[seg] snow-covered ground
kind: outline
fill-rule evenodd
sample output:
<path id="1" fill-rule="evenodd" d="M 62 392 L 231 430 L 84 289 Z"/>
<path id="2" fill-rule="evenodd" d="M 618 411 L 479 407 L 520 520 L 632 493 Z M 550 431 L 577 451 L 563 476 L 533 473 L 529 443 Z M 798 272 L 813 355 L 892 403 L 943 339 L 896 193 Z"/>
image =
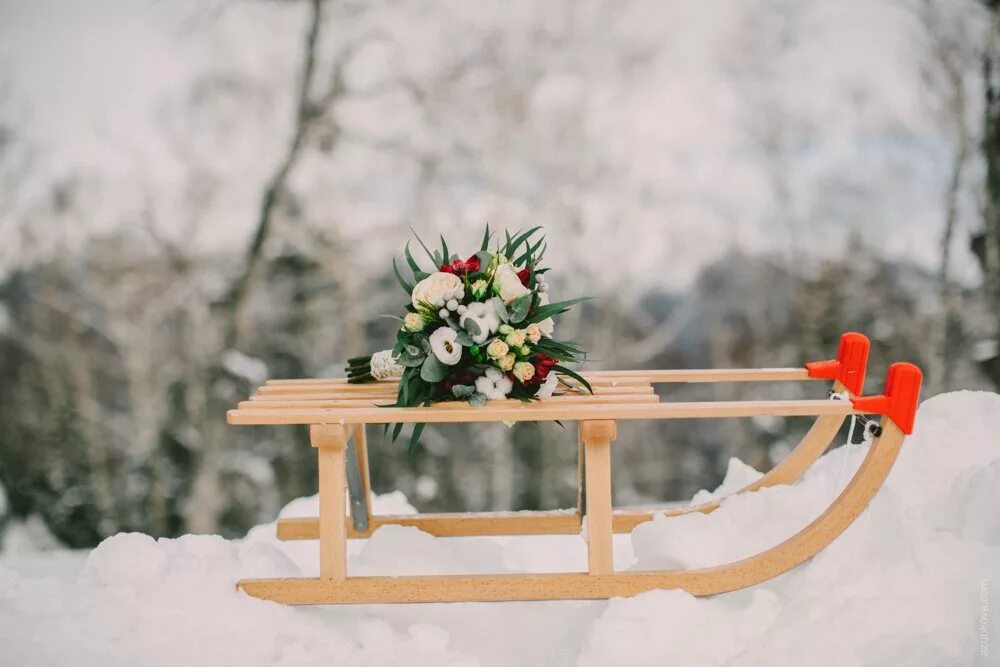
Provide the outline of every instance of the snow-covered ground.
<path id="1" fill-rule="evenodd" d="M 996 604 L 1000 585 L 1000 394 L 960 392 L 935 397 L 921 405 L 915 434 L 908 439 L 889 480 L 862 517 L 830 547 L 801 568 L 752 589 L 701 600 L 679 591 L 659 591 L 612 601 L 292 608 L 248 598 L 233 587 L 239 577 L 313 574 L 318 570 L 315 542 L 279 544 L 272 524 L 255 528 L 244 540 L 230 542 L 216 536 L 187 536 L 172 540 L 125 533 L 109 538 L 89 554 L 16 554 L 0 559 L 0 663 L 14 665 L 187 665 L 562 665 L 945 665 L 998 664 L 1000 629 Z M 800 483 L 728 499 L 716 513 L 648 522 L 616 543 L 616 560 L 622 567 L 686 567 L 721 563 L 761 550 L 802 527 L 828 505 L 855 470 L 866 448 L 860 444 L 827 453 Z M 382 528 L 367 542 L 351 542 L 349 568 L 354 574 L 566 570 L 584 567 L 581 537 L 438 540 L 411 528 Z M 379 497 L 377 512 L 413 511 L 399 494 Z M 724 486 L 740 485 L 758 473 L 734 463 Z M 315 513 L 314 498 L 291 502 L 283 516 Z"/>

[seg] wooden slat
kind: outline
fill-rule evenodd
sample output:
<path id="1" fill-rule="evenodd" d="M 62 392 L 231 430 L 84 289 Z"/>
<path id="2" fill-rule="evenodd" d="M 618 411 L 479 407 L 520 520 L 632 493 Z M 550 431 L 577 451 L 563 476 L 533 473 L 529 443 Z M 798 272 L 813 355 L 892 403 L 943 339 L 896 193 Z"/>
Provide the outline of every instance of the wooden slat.
<path id="1" fill-rule="evenodd" d="M 745 382 L 800 381 L 813 380 L 803 366 L 784 368 L 739 369 L 686 369 L 593 370 L 580 373 L 590 381 L 600 381 L 606 378 L 616 378 L 620 383 L 635 377 L 653 383 L 690 383 Z M 267 381 L 266 386 L 291 386 L 317 384 L 347 385 L 346 378 L 316 379 L 277 379 Z M 392 380 L 368 385 L 395 384 Z"/>
<path id="2" fill-rule="evenodd" d="M 374 405 L 391 405 L 395 397 L 386 398 L 351 399 L 342 399 L 330 400 L 322 399 L 243 401 L 238 404 L 238 409 L 312 408 L 337 408 L 368 407 Z M 657 403 L 660 399 L 654 394 L 641 394 L 629 395 L 558 395 L 545 399 L 546 403 L 552 404 L 569 403 L 582 405 L 608 403 Z M 424 409 L 478 409 L 466 403 L 456 401 L 436 404 Z M 507 399 L 518 403 L 516 399 Z"/>
<path id="3" fill-rule="evenodd" d="M 415 527 L 432 535 L 443 537 L 494 536 L 562 534 L 579 534 L 581 527 L 580 520 L 575 511 L 560 510 L 547 512 L 435 513 L 371 516 L 369 530 L 362 532 L 354 530 L 351 524 L 347 523 L 348 537 L 352 539 L 366 538 L 381 526 L 400 526 Z M 290 518 L 278 520 L 277 537 L 281 540 L 316 540 L 319 534 L 318 520 L 314 518 Z"/>
<path id="4" fill-rule="evenodd" d="M 343 385 L 316 385 L 289 387 L 280 386 L 276 387 L 266 386 L 260 387 L 255 395 L 264 398 L 279 398 L 309 396 L 352 396 L 356 395 L 395 396 L 399 386 L 395 384 L 345 384 Z M 647 381 L 642 382 L 604 383 L 599 382 L 592 385 L 595 393 L 621 394 L 634 393 L 653 393 L 653 386 Z M 564 390 L 575 388 L 581 391 L 587 391 L 585 387 L 574 382 L 570 382 L 571 387 L 562 386 Z"/>
<path id="5" fill-rule="evenodd" d="M 653 419 L 729 418 L 765 415 L 782 416 L 845 415 L 853 413 L 853 406 L 847 401 L 813 400 L 772 400 L 762 401 L 688 402 L 643 404 L 557 405 L 543 402 L 513 406 L 488 402 L 486 406 L 473 410 L 444 407 L 437 409 L 411 408 L 355 408 L 333 409 L 316 408 L 288 409 L 238 409 L 227 412 L 228 423 L 236 425 L 268 424 L 445 423 L 461 423 L 501 421 L 539 421 L 603 419 L 622 420 Z"/>

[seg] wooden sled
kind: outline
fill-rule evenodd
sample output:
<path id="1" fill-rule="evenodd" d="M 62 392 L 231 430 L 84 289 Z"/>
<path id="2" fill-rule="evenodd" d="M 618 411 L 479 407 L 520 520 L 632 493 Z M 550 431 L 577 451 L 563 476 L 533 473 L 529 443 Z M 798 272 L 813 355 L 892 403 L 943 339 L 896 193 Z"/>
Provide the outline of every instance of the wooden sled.
<path id="1" fill-rule="evenodd" d="M 318 451 L 320 517 L 278 521 L 278 538 L 320 540 L 320 578 L 244 579 L 236 585 L 252 596 L 290 604 L 364 603 L 592 599 L 631 595 L 657 588 L 682 588 L 696 595 L 708 595 L 746 587 L 768 580 L 807 560 L 831 543 L 862 511 L 883 483 L 905 437 L 911 430 L 921 385 L 921 371 L 910 363 L 890 366 L 883 395 L 861 397 L 870 344 L 862 334 L 844 334 L 835 360 L 807 364 L 802 368 L 725 370 L 601 371 L 584 374 L 594 387 L 593 396 L 575 387 L 542 402 L 491 401 L 482 409 L 456 403 L 423 408 L 385 408 L 376 405 L 393 403 L 397 386 L 392 381 L 351 386 L 340 380 L 273 380 L 227 415 L 230 424 L 309 424 L 312 444 Z M 722 566 L 683 571 L 617 572 L 613 569 L 612 533 L 628 531 L 657 514 L 673 516 L 696 511 L 712 512 L 720 502 L 657 510 L 613 510 L 611 504 L 610 443 L 615 439 L 617 420 L 751 417 L 760 415 L 815 416 L 817 420 L 792 452 L 772 470 L 739 493 L 796 481 L 827 448 L 848 416 L 861 413 L 882 414 L 881 428 L 858 472 L 835 502 L 811 524 L 781 544 L 752 557 Z M 365 425 L 383 423 L 459 423 L 509 421 L 575 421 L 579 422 L 580 486 L 577 509 L 548 512 L 457 513 L 389 516 L 371 516 Z M 382 525 L 411 525 L 438 536 L 579 534 L 586 521 L 589 571 L 579 573 L 349 577 L 346 571 L 346 539 L 368 536 Z M 829 380 L 844 400 L 788 400 L 663 403 L 652 389 L 655 383 L 768 381 Z M 346 507 L 345 486 L 350 495 L 350 514 Z"/>

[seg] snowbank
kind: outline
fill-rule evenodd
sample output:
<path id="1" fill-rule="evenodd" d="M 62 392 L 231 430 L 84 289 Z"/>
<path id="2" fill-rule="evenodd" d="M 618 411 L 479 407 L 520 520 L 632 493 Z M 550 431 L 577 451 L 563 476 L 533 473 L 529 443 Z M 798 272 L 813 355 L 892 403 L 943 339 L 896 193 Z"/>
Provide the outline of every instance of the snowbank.
<path id="1" fill-rule="evenodd" d="M 753 589 L 701 600 L 679 591 L 657 591 L 607 602 L 580 602 L 291 608 L 247 598 L 232 587 L 238 577 L 307 574 L 317 571 L 315 543 L 277 543 L 271 523 L 253 530 L 244 541 L 230 542 L 216 536 L 187 536 L 171 541 L 133 533 L 113 536 L 71 566 L 64 555 L 0 559 L 0 653 L 3 664 L 480 665 L 533 664 L 723 665 L 728 664 L 821 665 L 891 665 L 996 664 L 1000 626 L 990 604 L 1000 593 L 1000 395 L 959 391 L 931 399 L 922 405 L 915 434 L 906 443 L 889 480 L 866 513 L 830 547 L 806 565 Z M 829 452 L 799 484 L 731 498 L 716 513 L 655 520 L 616 541 L 616 558 L 623 567 L 709 566 L 751 554 L 795 532 L 828 505 L 865 455 L 861 444 Z M 367 542 L 351 542 L 349 567 L 353 573 L 461 572 L 583 568 L 583 545 L 579 537 L 438 540 L 412 528 L 381 529 Z M 413 511 L 398 493 L 378 498 L 377 512 Z M 734 461 L 723 488 L 737 487 L 756 473 Z M 301 499 L 287 506 L 284 516 L 314 513 L 316 499 Z"/>

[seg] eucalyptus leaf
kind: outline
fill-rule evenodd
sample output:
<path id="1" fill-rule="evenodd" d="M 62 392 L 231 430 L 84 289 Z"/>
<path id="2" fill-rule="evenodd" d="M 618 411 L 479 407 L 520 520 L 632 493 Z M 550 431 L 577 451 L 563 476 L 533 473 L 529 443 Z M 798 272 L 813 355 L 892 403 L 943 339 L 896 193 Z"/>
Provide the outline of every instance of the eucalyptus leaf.
<path id="1" fill-rule="evenodd" d="M 513 325 L 521 322 L 526 318 L 535 294 L 529 292 L 517 298 L 510 304 L 509 313 L 509 320 Z"/>
<path id="2" fill-rule="evenodd" d="M 472 347 L 475 343 L 470 334 L 463 330 L 457 331 L 456 341 L 461 345 L 465 347 Z"/>
<path id="3" fill-rule="evenodd" d="M 468 399 L 476 392 L 474 386 L 458 384 L 452 387 L 452 392 L 455 397 L 459 399 Z"/>
<path id="4" fill-rule="evenodd" d="M 481 328 L 477 322 L 472 318 L 470 317 L 465 319 L 464 327 L 469 334 L 474 337 L 479 336 L 482 332 Z"/>
<path id="5" fill-rule="evenodd" d="M 425 359 L 421 367 L 420 378 L 426 382 L 431 383 L 437 383 L 443 381 L 447 373 L 447 367 L 439 361 L 435 355 L 428 355 Z"/>
<path id="6" fill-rule="evenodd" d="M 501 321 L 505 323 L 509 323 L 509 314 L 505 304 L 500 297 L 493 297 L 489 302 L 493 307 Z"/>
<path id="7" fill-rule="evenodd" d="M 486 405 L 487 399 L 486 395 L 480 392 L 476 392 L 471 395 L 468 400 L 469 404 L 475 407 L 482 407 Z"/>
<path id="8" fill-rule="evenodd" d="M 421 354 L 422 350 L 419 348 L 411 344 L 407 344 L 404 348 L 405 352 L 411 357 L 415 357 Z"/>

